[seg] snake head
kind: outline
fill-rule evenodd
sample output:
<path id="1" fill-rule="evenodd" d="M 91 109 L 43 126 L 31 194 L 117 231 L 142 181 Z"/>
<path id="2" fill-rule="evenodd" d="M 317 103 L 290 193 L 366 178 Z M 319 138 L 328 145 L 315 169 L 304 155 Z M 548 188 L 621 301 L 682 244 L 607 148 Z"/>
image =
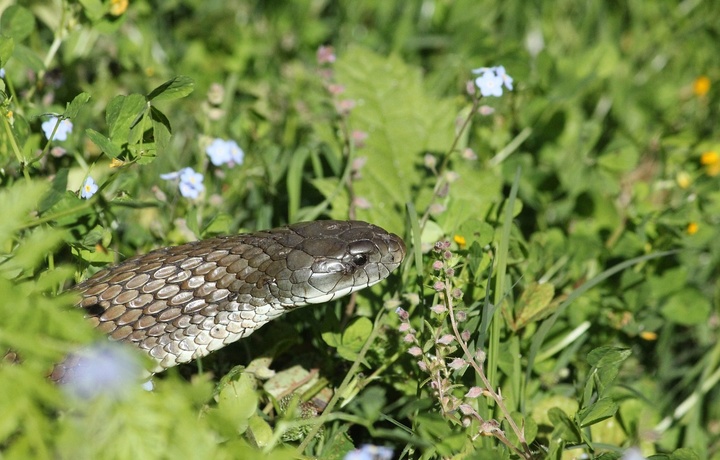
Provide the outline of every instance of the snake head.
<path id="1" fill-rule="evenodd" d="M 292 273 L 290 280 L 292 284 L 291 289 L 295 305 L 322 303 L 373 285 L 388 277 L 391 272 L 397 268 L 405 257 L 406 249 L 404 242 L 400 237 L 372 224 L 359 221 L 318 221 L 297 224 L 290 226 L 290 230 L 302 237 L 300 241 L 287 256 L 287 267 Z"/>

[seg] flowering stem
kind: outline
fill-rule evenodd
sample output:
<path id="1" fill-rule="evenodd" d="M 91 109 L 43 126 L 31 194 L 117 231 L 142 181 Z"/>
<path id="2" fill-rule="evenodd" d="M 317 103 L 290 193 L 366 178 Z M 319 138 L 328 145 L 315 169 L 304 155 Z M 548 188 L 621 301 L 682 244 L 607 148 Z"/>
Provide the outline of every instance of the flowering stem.
<path id="1" fill-rule="evenodd" d="M 513 445 L 503 441 L 525 459 L 533 459 L 531 451 L 526 441 L 523 430 L 519 428 L 512 418 L 510 413 L 504 404 L 502 396 L 494 390 L 493 386 L 486 376 L 484 371 L 470 351 L 466 343 L 462 338 L 457 325 L 457 321 L 455 317 L 454 310 L 450 288 L 450 283 L 445 283 L 444 291 L 444 295 L 453 332 L 468 361 L 482 381 L 485 388 L 505 416 L 511 428 L 519 440 L 523 447 L 523 452 Z M 498 432 L 491 433 L 502 441 L 503 436 L 499 436 Z"/>

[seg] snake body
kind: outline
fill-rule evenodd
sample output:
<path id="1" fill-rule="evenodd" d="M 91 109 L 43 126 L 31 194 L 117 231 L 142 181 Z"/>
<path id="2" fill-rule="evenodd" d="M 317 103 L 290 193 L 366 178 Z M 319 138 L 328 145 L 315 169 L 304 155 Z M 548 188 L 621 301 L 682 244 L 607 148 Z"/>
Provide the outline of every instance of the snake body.
<path id="1" fill-rule="evenodd" d="M 82 295 L 78 306 L 84 310 L 89 321 L 112 340 L 130 343 L 147 353 L 156 363 L 155 372 L 201 357 L 251 334 L 265 324 L 288 311 L 305 305 L 325 302 L 375 284 L 387 277 L 404 259 L 406 248 L 401 238 L 374 225 L 359 221 L 328 221 L 301 222 L 285 227 L 253 233 L 219 237 L 160 249 L 128 259 L 117 265 L 105 269 L 73 288 Z M 62 383 L 74 365 L 70 358 L 53 370 L 52 379 Z"/>

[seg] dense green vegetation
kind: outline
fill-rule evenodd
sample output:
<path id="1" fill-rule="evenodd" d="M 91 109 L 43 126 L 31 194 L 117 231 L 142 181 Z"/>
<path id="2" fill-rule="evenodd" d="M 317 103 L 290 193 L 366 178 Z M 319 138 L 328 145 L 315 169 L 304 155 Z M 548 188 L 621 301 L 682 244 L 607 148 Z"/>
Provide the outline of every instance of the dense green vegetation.
<path id="1" fill-rule="evenodd" d="M 31 0 L 0 3 L 0 351 L 13 350 L 0 365 L 0 458 L 309 458 L 338 459 L 367 443 L 398 458 L 625 458 L 720 459 L 720 280 L 720 97 L 717 90 L 720 8 L 709 1 L 593 2 L 371 1 Z M 109 264 L 167 244 L 321 218 L 368 220 L 404 237 L 408 247 L 407 261 L 391 279 L 351 297 L 293 312 L 252 336 L 202 360 L 155 376 L 153 391 L 109 374 L 96 383 L 93 398 L 52 384 L 46 377 L 53 364 L 83 344 L 107 342 L 74 311 L 70 286 Z M 491 81 L 503 94 L 482 96 L 473 69 L 503 66 L 508 75 Z M 354 458 L 371 458 L 368 447 Z"/>

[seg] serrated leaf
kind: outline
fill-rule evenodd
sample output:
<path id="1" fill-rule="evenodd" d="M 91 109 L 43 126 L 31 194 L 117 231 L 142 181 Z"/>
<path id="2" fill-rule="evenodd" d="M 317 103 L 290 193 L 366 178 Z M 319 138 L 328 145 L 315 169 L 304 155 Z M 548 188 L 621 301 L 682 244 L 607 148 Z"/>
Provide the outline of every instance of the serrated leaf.
<path id="1" fill-rule="evenodd" d="M 365 147 L 356 155 L 367 157 L 367 162 L 360 172 L 362 177 L 353 184 L 355 195 L 368 201 L 371 208 L 358 210 L 358 218 L 377 223 L 392 231 L 399 231 L 404 228 L 403 212 L 406 202 L 415 201 L 415 195 L 425 175 L 420 166 L 425 151 L 444 151 L 452 144 L 456 111 L 451 100 L 433 97 L 424 86 L 420 69 L 406 64 L 397 56 L 383 57 L 365 49 L 357 47 L 348 50 L 335 64 L 336 80 L 346 88 L 343 97 L 355 100 L 357 105 L 350 113 L 351 124 L 354 128 L 368 133 Z"/>
<path id="2" fill-rule="evenodd" d="M 29 36 L 35 29 L 35 22 L 34 17 L 30 11 L 18 5 L 13 5 L 4 10 L 0 19 L 0 30 L 2 30 L 3 35 L 11 37 L 17 41 L 20 42 Z"/>
<path id="3" fill-rule="evenodd" d="M 190 77 L 184 76 L 177 76 L 165 82 L 150 92 L 147 96 L 147 100 L 155 103 L 170 100 L 182 98 L 190 94 L 194 89 L 194 82 Z"/>
<path id="4" fill-rule="evenodd" d="M 614 416 L 618 409 L 617 404 L 610 398 L 601 398 L 593 404 L 581 410 L 577 413 L 577 418 L 579 421 L 581 427 L 587 427 Z"/>
<path id="5" fill-rule="evenodd" d="M 88 102 L 90 98 L 90 94 L 86 92 L 82 92 L 75 97 L 70 103 L 68 103 L 65 111 L 63 115 L 68 118 L 75 118 L 79 112 L 80 109 Z"/>
<path id="6" fill-rule="evenodd" d="M 98 146 L 104 153 L 112 158 L 117 158 L 122 152 L 122 150 L 108 138 L 102 134 L 94 130 L 88 128 L 85 132 L 92 142 Z"/>

